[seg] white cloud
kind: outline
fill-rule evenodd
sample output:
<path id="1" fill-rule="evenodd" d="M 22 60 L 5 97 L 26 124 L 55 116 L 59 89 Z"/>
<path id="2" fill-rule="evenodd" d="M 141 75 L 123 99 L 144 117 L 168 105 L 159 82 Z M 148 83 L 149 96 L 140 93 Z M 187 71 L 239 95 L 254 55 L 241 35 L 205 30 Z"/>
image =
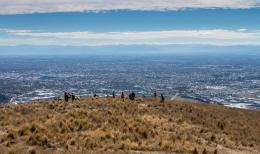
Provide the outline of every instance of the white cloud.
<path id="1" fill-rule="evenodd" d="M 123 44 L 127 45 L 136 44 L 155 44 L 159 45 L 172 44 L 196 44 L 219 45 L 260 45 L 260 32 L 249 32 L 246 30 L 226 30 L 222 29 L 204 30 L 183 30 L 161 31 L 130 32 L 105 32 L 101 33 L 89 32 L 37 32 L 30 30 L 22 30 L 4 29 L 0 29 L 0 34 L 3 33 L 9 36 L 7 37 L 0 38 L 0 45 L 25 45 L 23 44 L 32 45 L 64 45 L 83 46 L 88 45 L 92 46 L 101 45 L 114 45 Z"/>
<path id="2" fill-rule="evenodd" d="M 237 31 L 242 32 L 244 32 L 248 30 L 244 28 L 240 28 L 242 29 L 238 29 Z"/>
<path id="3" fill-rule="evenodd" d="M 253 32 L 247 33 L 241 30 L 235 31 L 219 29 L 215 29 L 213 30 L 183 30 L 161 31 L 157 31 L 135 32 L 106 32 L 102 33 L 84 32 L 19 32 L 15 32 L 11 34 L 22 36 L 44 37 L 50 37 L 68 39 L 101 39 L 122 40 L 144 40 L 172 38 L 190 38 L 192 37 L 197 38 L 201 38 L 228 39 L 250 39 L 254 38 L 259 37 L 259 33 L 251 33 Z"/>
<path id="4" fill-rule="evenodd" d="M 27 30 L 17 29 L 19 30 L 15 29 L 1 29 L 0 27 L 0 32 L 11 33 L 26 33 L 33 32 L 31 30 Z"/>
<path id="5" fill-rule="evenodd" d="M 31 13 L 35 13 L 58 12 L 72 12 L 93 11 L 97 11 L 116 10 L 120 9 L 139 10 L 175 10 L 187 8 L 235 8 L 233 9 L 240 8 L 245 8 L 260 7 L 260 0 L 200 0 L 0 0 L 0 14 L 12 14 Z"/>

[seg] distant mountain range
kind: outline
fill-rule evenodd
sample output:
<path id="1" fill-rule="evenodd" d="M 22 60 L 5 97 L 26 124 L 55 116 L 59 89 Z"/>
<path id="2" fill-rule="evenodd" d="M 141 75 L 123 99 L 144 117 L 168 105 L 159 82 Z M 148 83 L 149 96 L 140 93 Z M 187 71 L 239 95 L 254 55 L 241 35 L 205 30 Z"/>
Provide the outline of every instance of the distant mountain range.
<path id="1" fill-rule="evenodd" d="M 218 54 L 221 53 L 256 53 L 260 50 L 260 46 L 220 46 L 198 45 L 126 45 L 104 46 L 34 46 L 25 45 L 21 46 L 0 46 L 0 55 L 22 55 L 29 54 L 40 55 L 45 54 L 49 55 L 56 54 L 104 54 L 109 53 L 109 54 L 113 53 L 118 54 L 144 54 L 148 53 L 152 54 L 173 53 L 181 53 L 179 54 L 188 53 L 197 53 L 195 54 L 204 53 Z"/>

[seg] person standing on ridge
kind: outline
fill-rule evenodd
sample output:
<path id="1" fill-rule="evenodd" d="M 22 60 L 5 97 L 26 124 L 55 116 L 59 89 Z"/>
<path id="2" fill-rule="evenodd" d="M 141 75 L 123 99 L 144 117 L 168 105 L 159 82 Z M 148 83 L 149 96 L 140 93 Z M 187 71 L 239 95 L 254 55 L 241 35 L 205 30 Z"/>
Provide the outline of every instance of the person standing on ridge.
<path id="1" fill-rule="evenodd" d="M 157 92 L 155 90 L 153 96 L 155 99 L 157 96 Z"/>
<path id="2" fill-rule="evenodd" d="M 131 100 L 135 100 L 135 93 L 133 91 L 129 96 L 130 101 Z"/>
<path id="3" fill-rule="evenodd" d="M 124 99 L 125 95 L 124 97 L 124 92 L 121 93 L 121 98 Z"/>
<path id="4" fill-rule="evenodd" d="M 74 102 L 76 98 L 74 93 L 71 94 L 72 102 Z"/>
<path id="5" fill-rule="evenodd" d="M 136 93 L 132 92 L 132 99 L 135 100 L 135 94 Z"/>
<path id="6" fill-rule="evenodd" d="M 163 94 L 161 94 L 161 101 L 159 102 L 163 103 L 165 100 L 165 96 L 164 98 Z"/>
<path id="7" fill-rule="evenodd" d="M 65 102 L 68 102 L 69 100 L 69 96 L 67 92 L 64 92 L 64 98 Z"/>
<path id="8" fill-rule="evenodd" d="M 114 90 L 112 94 L 113 98 L 115 98 L 115 92 Z"/>

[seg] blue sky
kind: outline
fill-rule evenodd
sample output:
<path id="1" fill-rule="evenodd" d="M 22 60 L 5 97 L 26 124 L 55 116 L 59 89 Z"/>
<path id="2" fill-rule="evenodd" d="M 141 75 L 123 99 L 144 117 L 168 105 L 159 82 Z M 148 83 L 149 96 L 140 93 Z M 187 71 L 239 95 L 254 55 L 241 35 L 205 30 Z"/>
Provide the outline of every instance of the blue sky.
<path id="1" fill-rule="evenodd" d="M 241 45 L 256 46 L 260 45 L 260 0 L 231 0 L 227 2 L 223 0 L 212 1 L 206 0 L 189 0 L 185 1 L 171 0 L 163 0 L 159 2 L 154 0 L 123 0 L 105 0 L 77 0 L 73 1 L 65 0 L 47 0 L 44 2 L 32 0 L 2 0 L 0 3 L 0 46 L 17 46 L 21 45 L 46 46 L 52 45 L 63 46 L 93 46 L 116 45 L 172 45 L 176 44 L 228 46 L 237 46 Z"/>
<path id="2" fill-rule="evenodd" d="M 27 29 L 49 31 L 91 31 L 96 32 L 119 31 L 144 31 L 163 30 L 186 29 L 225 29 L 234 30 L 244 28 L 251 30 L 260 30 L 260 8 L 254 8 L 252 9 L 191 9 L 175 11 L 126 11 L 128 10 L 120 11 L 111 11 L 95 13 L 96 12 L 80 13 L 55 13 L 31 14 L 9 15 L 0 15 L 0 27 L 10 29 Z"/>

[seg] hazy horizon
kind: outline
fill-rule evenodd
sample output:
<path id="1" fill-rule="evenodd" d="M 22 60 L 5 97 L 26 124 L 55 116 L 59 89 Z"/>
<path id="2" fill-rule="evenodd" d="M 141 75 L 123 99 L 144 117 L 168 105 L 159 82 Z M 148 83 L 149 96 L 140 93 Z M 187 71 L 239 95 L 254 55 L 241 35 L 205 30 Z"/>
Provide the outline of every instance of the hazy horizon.
<path id="1" fill-rule="evenodd" d="M 138 55 L 143 54 L 214 54 L 258 54 L 260 50 L 260 46 L 223 46 L 201 45 L 120 45 L 98 46 L 41 46 L 36 46 L 21 45 L 17 46 L 0 46 L 0 55 L 60 55 L 64 54 L 65 55 L 75 55 L 94 54 L 98 55 L 107 54 L 120 54 L 118 55 L 127 54 L 134 54 Z"/>

